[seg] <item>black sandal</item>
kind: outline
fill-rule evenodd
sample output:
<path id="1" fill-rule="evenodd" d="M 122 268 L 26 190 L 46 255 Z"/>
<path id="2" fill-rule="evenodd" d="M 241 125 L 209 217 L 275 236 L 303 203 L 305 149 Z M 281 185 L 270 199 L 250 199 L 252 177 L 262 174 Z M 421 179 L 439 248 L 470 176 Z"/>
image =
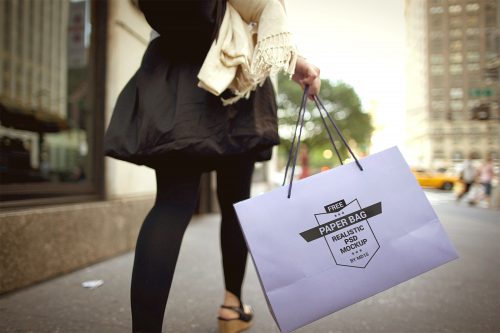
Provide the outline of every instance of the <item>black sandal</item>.
<path id="1" fill-rule="evenodd" d="M 219 316 L 218 318 L 219 326 L 219 333 L 238 333 L 248 329 L 252 324 L 253 314 L 254 316 L 253 309 L 249 306 L 250 313 L 245 312 L 242 307 L 231 306 L 221 305 L 221 308 L 231 310 L 237 312 L 239 315 L 239 317 L 230 319 L 223 318 Z"/>

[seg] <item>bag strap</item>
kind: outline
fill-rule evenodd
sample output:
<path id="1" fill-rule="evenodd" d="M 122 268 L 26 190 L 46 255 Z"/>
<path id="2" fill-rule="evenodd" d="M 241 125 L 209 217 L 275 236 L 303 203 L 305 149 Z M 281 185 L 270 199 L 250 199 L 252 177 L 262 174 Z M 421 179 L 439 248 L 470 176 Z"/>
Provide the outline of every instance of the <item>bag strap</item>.
<path id="1" fill-rule="evenodd" d="M 339 161 L 342 166 L 343 164 L 343 162 L 332 135 L 323 115 L 321 108 L 319 108 L 318 103 L 315 98 L 314 101 L 316 105 L 318 108 L 320 116 L 321 116 L 322 122 L 328 134 L 330 141 L 332 144 L 337 156 Z"/>
<path id="2" fill-rule="evenodd" d="M 293 162 L 288 192 L 288 198 L 290 198 L 292 186 L 296 163 L 297 158 L 300 146 L 300 139 L 304 122 L 304 117 L 306 109 L 307 98 L 309 89 L 309 85 L 305 85 L 304 92 L 302 97 L 301 104 L 298 117 L 294 131 L 294 133 L 290 149 L 286 167 L 285 169 L 285 173 L 282 187 L 285 185 L 287 175 L 291 160 L 292 160 L 292 156 L 295 143 L 297 131 L 299 128 L 299 133 L 297 141 L 297 144 L 293 158 Z"/>
<path id="3" fill-rule="evenodd" d="M 333 118 L 326 109 L 324 105 L 318 95 L 315 95 L 314 98 L 315 103 L 318 108 L 321 114 L 321 110 L 320 106 L 322 107 L 327 116 L 331 123 L 334 127 L 337 133 L 348 150 L 351 155 L 354 159 L 358 167 L 363 172 L 363 168 L 344 137 L 334 121 Z"/>
<path id="4" fill-rule="evenodd" d="M 287 198 L 291 197 L 292 186 L 296 163 L 300 147 L 300 140 L 304 123 L 304 118 L 306 109 L 309 87 L 309 85 L 305 85 L 298 116 L 295 127 L 285 171 L 282 187 L 285 185 L 288 172 L 292 158 L 293 161 L 288 190 Z M 344 165 L 332 135 L 322 112 L 326 114 L 329 121 L 332 125 L 351 155 L 354 159 L 359 169 L 363 172 L 363 168 L 362 166 L 340 131 L 333 118 L 326 109 L 319 96 L 315 95 L 313 99 L 321 116 L 322 122 L 326 129 L 331 143 L 341 164 Z M 297 136 L 297 130 L 299 130 L 298 137 Z M 296 137 L 297 139 L 297 143 L 295 147 Z"/>

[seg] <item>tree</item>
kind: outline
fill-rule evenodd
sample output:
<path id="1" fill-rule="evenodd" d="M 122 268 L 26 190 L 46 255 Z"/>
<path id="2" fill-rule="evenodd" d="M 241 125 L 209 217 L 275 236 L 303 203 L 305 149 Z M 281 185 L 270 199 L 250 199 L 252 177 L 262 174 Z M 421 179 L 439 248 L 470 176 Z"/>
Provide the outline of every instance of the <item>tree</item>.
<path id="1" fill-rule="evenodd" d="M 360 152 L 366 152 L 374 129 L 370 114 L 363 112 L 360 99 L 352 87 L 343 82 L 333 83 L 323 78 L 321 88 L 320 97 L 328 111 L 351 147 Z M 280 149 L 280 155 L 287 159 L 302 97 L 303 91 L 301 87 L 281 73 L 278 77 L 278 111 L 281 142 Z M 325 159 L 322 152 L 326 149 L 333 149 L 319 112 L 313 101 L 308 100 L 304 129 L 302 133 L 301 141 L 309 147 L 311 167 L 316 168 L 326 165 L 332 167 L 335 159 Z M 331 125 L 328 126 L 343 160 L 348 157 L 348 151 Z"/>

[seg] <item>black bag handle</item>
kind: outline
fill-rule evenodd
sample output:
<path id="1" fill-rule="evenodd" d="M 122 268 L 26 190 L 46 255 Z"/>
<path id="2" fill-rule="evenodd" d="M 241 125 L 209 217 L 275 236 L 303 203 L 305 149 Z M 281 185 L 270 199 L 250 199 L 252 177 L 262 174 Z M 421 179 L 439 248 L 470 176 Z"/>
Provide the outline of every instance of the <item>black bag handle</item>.
<path id="1" fill-rule="evenodd" d="M 328 134 L 330 142 L 331 142 L 335 151 L 339 161 L 342 166 L 343 164 L 343 162 L 340 156 L 340 154 L 338 150 L 332 135 L 328 126 L 323 115 L 323 113 L 321 109 L 319 107 L 318 103 L 315 97 L 314 101 L 316 105 L 318 108 L 320 116 L 321 116 L 322 122 Z"/>
<path id="2" fill-rule="evenodd" d="M 298 117 L 296 123 L 288 158 L 282 187 L 285 185 L 288 172 L 292 158 L 293 161 L 287 198 L 291 197 L 292 186 L 296 163 L 297 158 L 300 147 L 300 139 L 304 123 L 304 117 L 306 109 L 309 87 L 309 85 L 305 85 Z M 329 121 L 332 125 L 351 155 L 354 159 L 359 169 L 363 172 L 363 168 L 362 166 L 340 131 L 333 118 L 326 109 L 319 96 L 315 95 L 313 98 L 320 114 L 321 118 L 333 147 L 341 164 L 343 164 L 338 150 L 322 112 L 325 112 Z M 296 136 L 297 138 L 297 144 L 294 151 Z M 297 136 L 297 129 L 299 130 L 298 137 Z"/>
<path id="3" fill-rule="evenodd" d="M 297 145 L 293 159 L 293 164 L 291 173 L 291 177 L 288 192 L 288 198 L 290 198 L 294 173 L 296 164 L 296 161 L 300 146 L 300 138 L 304 122 L 304 117 L 306 109 L 307 96 L 309 89 L 309 85 L 305 85 L 304 92 L 302 97 L 301 104 L 299 111 L 299 115 L 296 124 L 292 141 L 290 149 L 283 182 L 282 186 L 286 185 L 285 184 L 288 171 L 292 157 L 297 131 L 299 128 L 299 133 L 297 143 Z"/>
<path id="4" fill-rule="evenodd" d="M 346 140 L 337 126 L 333 118 L 330 114 L 326 109 L 324 105 L 318 95 L 314 95 L 314 100 L 321 114 L 321 110 L 320 106 L 322 107 L 327 116 L 331 123 L 334 127 L 337 133 L 348 150 L 350 154 L 354 159 L 358 167 L 363 172 L 363 168 L 359 161 L 348 144 Z M 334 142 L 332 140 L 332 144 L 335 146 Z"/>

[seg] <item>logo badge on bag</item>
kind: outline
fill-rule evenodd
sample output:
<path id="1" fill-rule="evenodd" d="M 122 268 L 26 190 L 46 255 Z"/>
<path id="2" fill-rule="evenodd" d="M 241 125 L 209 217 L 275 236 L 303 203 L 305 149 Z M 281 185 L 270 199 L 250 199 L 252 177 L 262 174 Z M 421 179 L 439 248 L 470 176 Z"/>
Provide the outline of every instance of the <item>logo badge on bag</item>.
<path id="1" fill-rule="evenodd" d="M 345 200 L 336 201 L 324 207 L 326 212 L 315 214 L 315 216 L 318 226 L 305 231 L 299 234 L 308 242 L 324 238 L 336 265 L 362 268 L 366 267 L 380 247 L 377 239 L 373 232 L 368 219 L 382 213 L 382 206 L 380 201 L 363 209 L 358 200 L 354 200 L 346 204 Z"/>

